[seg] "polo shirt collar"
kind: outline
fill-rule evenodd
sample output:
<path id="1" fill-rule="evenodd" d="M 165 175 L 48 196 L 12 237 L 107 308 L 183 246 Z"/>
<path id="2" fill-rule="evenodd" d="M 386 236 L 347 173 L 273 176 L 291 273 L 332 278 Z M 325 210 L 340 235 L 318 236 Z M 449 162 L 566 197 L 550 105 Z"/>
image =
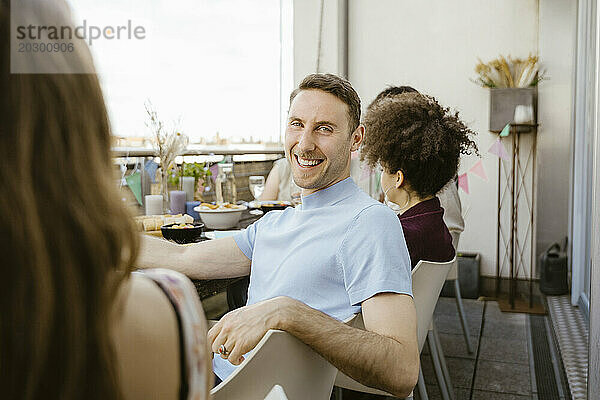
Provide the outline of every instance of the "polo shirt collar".
<path id="1" fill-rule="evenodd" d="M 339 201 L 352 195 L 356 189 L 356 185 L 351 177 L 349 177 L 333 185 L 306 196 L 302 196 L 302 210 L 309 210 L 332 205 Z"/>

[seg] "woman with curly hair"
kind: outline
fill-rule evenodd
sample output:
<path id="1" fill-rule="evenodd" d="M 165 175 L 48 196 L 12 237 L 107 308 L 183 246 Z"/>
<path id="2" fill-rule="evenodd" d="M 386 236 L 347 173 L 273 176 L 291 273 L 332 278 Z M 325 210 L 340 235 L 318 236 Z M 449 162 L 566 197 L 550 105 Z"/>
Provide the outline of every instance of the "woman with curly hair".
<path id="1" fill-rule="evenodd" d="M 471 137 L 474 133 L 448 108 L 441 106 L 434 97 L 421 94 L 411 87 L 392 87 L 382 91 L 369 106 L 363 121 L 366 131 L 360 158 L 372 166 L 380 164 L 383 169 L 381 182 L 386 204 L 398 214 L 403 230 L 413 269 L 420 260 L 443 262 L 451 260 L 455 254 L 451 236 L 443 220 L 444 210 L 436 196 L 456 175 L 461 154 L 470 154 L 478 150 Z"/>

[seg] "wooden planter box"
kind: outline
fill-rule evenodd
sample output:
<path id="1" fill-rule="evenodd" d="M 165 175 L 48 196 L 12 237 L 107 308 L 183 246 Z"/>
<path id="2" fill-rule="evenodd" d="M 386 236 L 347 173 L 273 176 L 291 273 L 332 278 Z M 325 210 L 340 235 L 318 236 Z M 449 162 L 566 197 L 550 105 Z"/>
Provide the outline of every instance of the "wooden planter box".
<path id="1" fill-rule="evenodd" d="M 493 132 L 500 132 L 506 125 L 513 122 L 515 109 L 517 105 L 529 105 L 533 106 L 534 114 L 534 119 L 533 124 L 537 123 L 537 87 L 530 88 L 494 88 L 490 89 L 490 111 L 489 130 Z"/>

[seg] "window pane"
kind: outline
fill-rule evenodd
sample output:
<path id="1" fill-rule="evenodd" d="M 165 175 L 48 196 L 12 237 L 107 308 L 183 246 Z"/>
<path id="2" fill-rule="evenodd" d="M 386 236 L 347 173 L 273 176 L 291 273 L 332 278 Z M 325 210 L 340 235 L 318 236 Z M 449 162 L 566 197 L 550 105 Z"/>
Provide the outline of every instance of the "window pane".
<path id="1" fill-rule="evenodd" d="M 216 135 L 236 141 L 280 141 L 280 115 L 282 108 L 282 80 L 291 81 L 291 71 L 281 71 L 282 62 L 288 70 L 292 65 L 282 61 L 282 38 L 292 27 L 280 23 L 282 17 L 280 0 L 180 0 L 176 1 L 110 0 L 71 0 L 77 25 L 86 20 L 88 26 L 126 26 L 130 20 L 133 26 L 142 26 L 147 34 L 143 40 L 131 40 L 124 38 L 117 40 L 97 39 L 91 46 L 104 91 L 115 136 L 146 136 L 144 101 L 150 100 L 165 123 L 169 123 L 180 118 L 182 130 L 194 142 L 211 142 Z M 291 7 L 284 7 L 285 12 L 291 12 Z M 290 83 L 283 83 L 289 91 Z"/>

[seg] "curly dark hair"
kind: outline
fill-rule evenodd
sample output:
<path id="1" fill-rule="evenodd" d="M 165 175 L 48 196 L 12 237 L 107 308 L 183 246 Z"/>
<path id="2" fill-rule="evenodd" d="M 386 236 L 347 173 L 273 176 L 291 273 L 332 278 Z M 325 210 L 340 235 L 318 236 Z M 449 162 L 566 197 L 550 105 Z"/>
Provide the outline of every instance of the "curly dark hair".
<path id="1" fill-rule="evenodd" d="M 372 104 L 379 101 L 385 97 L 391 97 L 410 92 L 414 93 L 418 93 L 417 90 L 409 86 L 389 86 L 389 87 L 380 92 L 373 101 Z"/>
<path id="2" fill-rule="evenodd" d="M 366 160 L 369 165 L 374 166 L 379 163 L 388 174 L 401 170 L 411 190 L 422 198 L 435 195 L 457 174 L 461 154 L 479 154 L 476 144 L 471 138 L 475 133 L 466 126 L 458 117 L 458 113 L 440 105 L 435 98 L 415 92 L 405 91 L 401 94 L 394 94 L 392 88 L 385 89 L 389 94 L 377 97 L 368 107 L 363 121 L 366 131 L 361 151 L 361 160 Z"/>

